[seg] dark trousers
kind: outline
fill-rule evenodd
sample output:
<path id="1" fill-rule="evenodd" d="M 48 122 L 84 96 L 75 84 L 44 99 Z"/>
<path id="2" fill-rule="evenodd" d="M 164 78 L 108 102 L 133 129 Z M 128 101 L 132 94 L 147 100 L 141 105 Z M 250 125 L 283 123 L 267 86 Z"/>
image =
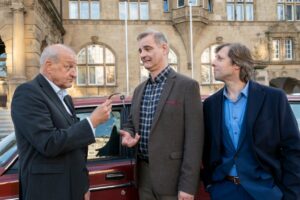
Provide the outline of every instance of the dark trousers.
<path id="1" fill-rule="evenodd" d="M 150 173 L 149 164 L 146 162 L 142 161 L 138 161 L 138 181 L 139 199 L 142 200 L 176 200 L 178 199 L 177 195 L 173 196 L 166 196 L 157 194 L 153 189 L 153 185 L 150 177 Z"/>
<path id="2" fill-rule="evenodd" d="M 254 200 L 246 190 L 240 184 L 238 185 L 233 183 L 233 182 L 226 180 L 222 180 L 224 181 L 217 182 L 212 185 L 210 189 L 209 187 L 209 191 L 211 198 L 211 200 Z"/>

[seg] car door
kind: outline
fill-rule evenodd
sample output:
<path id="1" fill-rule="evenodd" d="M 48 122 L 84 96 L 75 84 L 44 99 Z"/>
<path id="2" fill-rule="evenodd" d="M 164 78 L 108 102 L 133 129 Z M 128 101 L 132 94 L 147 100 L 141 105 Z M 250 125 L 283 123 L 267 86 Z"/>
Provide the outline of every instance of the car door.
<path id="1" fill-rule="evenodd" d="M 127 117 L 129 106 L 119 105 L 121 106 L 114 105 L 112 111 L 111 115 L 109 120 L 103 124 L 99 125 L 96 129 L 96 142 L 88 146 L 88 159 L 87 164 L 89 171 L 91 200 L 101 199 L 120 200 L 133 200 L 138 199 L 137 190 L 135 186 L 134 173 L 135 162 L 133 149 L 129 149 L 121 146 L 119 131 L 124 121 Z M 79 108 L 76 110 L 77 116 L 81 119 L 88 117 L 94 108 Z"/>
<path id="2" fill-rule="evenodd" d="M 17 147 L 16 142 L 15 135 L 16 134 L 12 133 L 11 134 L 7 136 L 0 141 L 0 200 L 17 200 L 19 195 L 18 170 Z"/>

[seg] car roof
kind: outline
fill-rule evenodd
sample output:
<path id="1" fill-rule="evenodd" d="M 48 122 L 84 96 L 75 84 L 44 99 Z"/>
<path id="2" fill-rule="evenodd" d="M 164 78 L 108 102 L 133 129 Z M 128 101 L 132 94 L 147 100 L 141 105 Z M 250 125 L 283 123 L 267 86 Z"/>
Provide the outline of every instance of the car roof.
<path id="1" fill-rule="evenodd" d="M 109 97 L 107 96 L 96 96 L 92 97 L 77 97 L 73 98 L 74 105 L 76 108 L 87 107 L 94 107 L 99 105 L 105 102 L 105 100 Z M 116 95 L 111 98 L 112 102 L 112 105 L 126 105 L 131 104 L 131 96 L 120 95 Z"/>
<path id="2" fill-rule="evenodd" d="M 107 96 L 95 96 L 91 97 L 77 97 L 73 98 L 74 104 L 76 108 L 89 107 L 94 107 L 99 105 L 105 102 L 105 100 L 109 97 Z M 120 95 L 116 95 L 111 98 L 113 106 L 114 105 L 130 105 L 131 103 L 132 97 L 130 96 Z M 300 94 L 294 94 L 292 95 L 287 95 L 288 100 L 291 102 L 299 102 L 300 100 Z M 201 95 L 201 100 L 204 101 L 210 95 Z M 121 99 L 124 98 L 123 100 Z"/>

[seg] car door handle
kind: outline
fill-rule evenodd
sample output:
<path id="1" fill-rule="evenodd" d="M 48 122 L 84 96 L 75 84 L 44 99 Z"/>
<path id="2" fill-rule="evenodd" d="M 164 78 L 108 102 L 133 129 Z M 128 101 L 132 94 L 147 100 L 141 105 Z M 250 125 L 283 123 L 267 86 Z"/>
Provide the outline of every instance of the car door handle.
<path id="1" fill-rule="evenodd" d="M 115 172 L 111 173 L 106 174 L 106 177 L 105 175 L 106 180 L 119 180 L 124 178 L 125 176 L 126 175 L 122 172 Z"/>

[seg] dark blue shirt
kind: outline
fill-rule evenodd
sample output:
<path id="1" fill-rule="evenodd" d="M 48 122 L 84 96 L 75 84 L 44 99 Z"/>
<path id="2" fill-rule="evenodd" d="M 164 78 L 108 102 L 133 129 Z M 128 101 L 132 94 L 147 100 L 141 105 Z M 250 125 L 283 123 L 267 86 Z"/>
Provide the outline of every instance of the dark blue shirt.
<path id="1" fill-rule="evenodd" d="M 140 120 L 139 127 L 141 138 L 139 144 L 139 157 L 144 159 L 148 159 L 148 141 L 152 123 L 156 109 L 158 103 L 163 89 L 164 84 L 166 83 L 167 77 L 171 69 L 168 65 L 158 76 L 153 79 L 155 80 L 152 79 L 150 75 L 147 81 L 144 91 L 141 103 L 140 112 Z"/>

